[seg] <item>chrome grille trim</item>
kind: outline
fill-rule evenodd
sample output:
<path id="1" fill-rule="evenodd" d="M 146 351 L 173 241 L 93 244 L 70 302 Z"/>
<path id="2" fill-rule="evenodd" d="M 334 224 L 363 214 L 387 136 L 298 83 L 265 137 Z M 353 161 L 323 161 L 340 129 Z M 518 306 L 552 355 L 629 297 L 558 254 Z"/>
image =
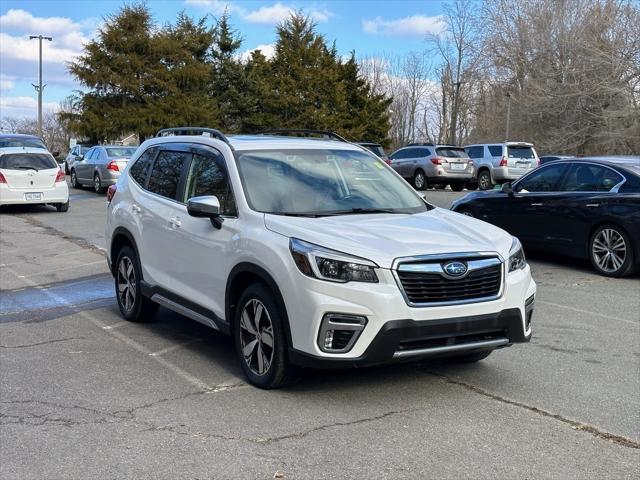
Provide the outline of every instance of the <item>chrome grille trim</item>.
<path id="1" fill-rule="evenodd" d="M 505 283 L 505 260 L 499 253 L 490 251 L 464 252 L 395 258 L 392 267 L 392 274 L 407 304 L 412 307 L 424 307 L 456 305 L 493 301 L 502 297 Z M 496 294 L 483 297 L 442 301 L 415 302 L 410 299 L 399 276 L 399 272 L 410 273 L 440 274 L 443 279 L 448 279 L 442 269 L 442 264 L 451 261 L 462 261 L 467 264 L 468 272 L 459 279 L 464 280 L 470 273 L 498 266 L 500 270 L 499 281 L 499 288 Z"/>

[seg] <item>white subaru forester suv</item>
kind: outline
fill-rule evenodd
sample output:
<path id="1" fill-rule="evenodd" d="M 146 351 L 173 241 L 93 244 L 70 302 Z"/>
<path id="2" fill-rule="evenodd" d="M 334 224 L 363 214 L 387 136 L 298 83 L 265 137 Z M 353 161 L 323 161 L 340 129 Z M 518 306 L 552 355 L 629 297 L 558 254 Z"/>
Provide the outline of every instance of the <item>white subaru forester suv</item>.
<path id="1" fill-rule="evenodd" d="M 214 129 L 186 128 L 166 129 L 141 145 L 117 183 L 109 189 L 106 231 L 108 257 L 120 311 L 130 321 L 150 321 L 160 305 L 233 336 L 241 366 L 251 384 L 264 388 L 276 388 L 292 380 L 302 367 L 326 368 L 370 365 L 448 356 L 468 362 L 484 359 L 492 350 L 529 340 L 536 287 L 518 239 L 485 222 L 430 205 L 383 161 L 368 151 L 329 133 L 320 139 L 281 135 L 225 136 Z"/>

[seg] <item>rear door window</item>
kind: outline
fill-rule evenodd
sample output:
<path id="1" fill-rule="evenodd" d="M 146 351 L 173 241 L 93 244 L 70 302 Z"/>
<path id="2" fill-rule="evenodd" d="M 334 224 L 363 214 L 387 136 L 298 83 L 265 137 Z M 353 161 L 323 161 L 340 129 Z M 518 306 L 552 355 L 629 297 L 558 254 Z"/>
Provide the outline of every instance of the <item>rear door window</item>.
<path id="1" fill-rule="evenodd" d="M 470 158 L 463 148 L 443 147 L 439 147 L 441 148 L 436 148 L 436 154 L 440 156 L 452 158 Z"/>
<path id="2" fill-rule="evenodd" d="M 528 147 L 526 146 L 522 147 L 518 146 L 508 146 L 507 149 L 509 158 L 534 159 L 535 155 L 532 147 Z"/>
<path id="3" fill-rule="evenodd" d="M 15 170 L 25 170 L 32 169 L 39 170 L 57 168 L 59 167 L 53 157 L 49 154 L 43 153 L 13 153 L 0 156 L 0 169 Z"/>
<path id="4" fill-rule="evenodd" d="M 191 159 L 192 154 L 187 152 L 167 151 L 161 151 L 158 155 L 152 167 L 148 182 L 147 190 L 158 195 L 171 199 L 176 199 L 181 176 L 184 165 Z"/>
<path id="5" fill-rule="evenodd" d="M 608 192 L 616 185 L 623 181 L 623 177 L 615 171 L 609 168 L 599 165 L 574 163 L 571 166 L 561 189 L 564 191 L 585 192 Z"/>
<path id="6" fill-rule="evenodd" d="M 489 152 L 491 156 L 495 157 L 502 156 L 503 154 L 503 149 L 502 145 L 491 145 L 493 146 L 488 146 Z"/>

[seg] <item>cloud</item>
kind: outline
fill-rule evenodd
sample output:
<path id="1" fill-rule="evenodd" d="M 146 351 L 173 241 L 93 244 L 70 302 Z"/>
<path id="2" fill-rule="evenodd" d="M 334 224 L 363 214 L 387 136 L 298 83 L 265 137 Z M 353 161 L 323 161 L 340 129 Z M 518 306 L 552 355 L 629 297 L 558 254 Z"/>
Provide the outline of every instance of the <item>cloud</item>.
<path id="1" fill-rule="evenodd" d="M 6 91 L 10 90 L 14 88 L 15 84 L 12 78 L 5 75 L 6 74 L 0 73 L 0 91 Z"/>
<path id="2" fill-rule="evenodd" d="M 362 27 L 364 32 L 372 34 L 381 34 L 387 36 L 424 36 L 428 34 L 441 34 L 445 28 L 444 18 L 440 15 L 436 16 L 414 15 L 412 16 L 391 20 L 385 20 L 381 17 L 377 17 L 371 20 L 362 20 Z"/>
<path id="3" fill-rule="evenodd" d="M 260 44 L 253 48 L 246 50 L 240 54 L 240 59 L 244 62 L 248 61 L 251 56 L 251 53 L 256 50 L 260 50 L 263 55 L 268 59 L 272 58 L 275 54 L 275 44 Z"/>
<path id="4" fill-rule="evenodd" d="M 286 20 L 297 11 L 296 7 L 277 2 L 273 5 L 260 7 L 254 10 L 250 10 L 231 2 L 226 2 L 219 0 L 185 0 L 185 4 L 197 7 L 210 13 L 221 15 L 226 11 L 237 14 L 244 20 L 250 23 L 270 25 L 274 25 Z M 303 12 L 310 16 L 315 22 L 326 22 L 334 14 L 327 9 L 305 8 Z"/>
<path id="5" fill-rule="evenodd" d="M 37 100 L 35 97 L 21 96 L 9 97 L 11 96 L 0 96 L 0 105 L 1 117 L 35 117 L 37 113 Z M 55 102 L 43 102 L 43 111 L 57 111 L 59 108 L 59 104 Z"/>

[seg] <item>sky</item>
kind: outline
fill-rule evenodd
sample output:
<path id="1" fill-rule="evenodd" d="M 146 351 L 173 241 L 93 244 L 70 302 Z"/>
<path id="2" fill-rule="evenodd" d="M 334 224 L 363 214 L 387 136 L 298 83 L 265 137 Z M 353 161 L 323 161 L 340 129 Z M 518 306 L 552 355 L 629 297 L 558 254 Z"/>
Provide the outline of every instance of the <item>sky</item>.
<path id="1" fill-rule="evenodd" d="M 354 0 L 303 1 L 299 0 L 261 1 L 237 0 L 233 1 L 211 0 L 146 0 L 157 24 L 173 22 L 180 10 L 197 19 L 209 14 L 211 23 L 227 9 L 233 26 L 243 37 L 242 51 L 246 54 L 259 47 L 266 56 L 271 52 L 275 41 L 275 26 L 295 10 L 301 10 L 317 22 L 318 30 L 330 43 L 335 40 L 339 54 L 346 55 L 354 49 L 358 57 L 421 51 L 427 47 L 426 35 L 441 32 L 444 2 L 440 0 L 388 0 L 384 1 Z M 62 99 L 81 87 L 66 71 L 66 64 L 82 53 L 83 45 L 95 36 L 106 17 L 116 14 L 123 4 L 122 0 L 1 0 L 0 5 L 0 117 L 37 117 L 37 95 L 32 84 L 38 82 L 38 40 L 29 40 L 30 35 L 44 35 L 53 37 L 53 42 L 43 41 L 43 110 L 55 110 Z"/>

